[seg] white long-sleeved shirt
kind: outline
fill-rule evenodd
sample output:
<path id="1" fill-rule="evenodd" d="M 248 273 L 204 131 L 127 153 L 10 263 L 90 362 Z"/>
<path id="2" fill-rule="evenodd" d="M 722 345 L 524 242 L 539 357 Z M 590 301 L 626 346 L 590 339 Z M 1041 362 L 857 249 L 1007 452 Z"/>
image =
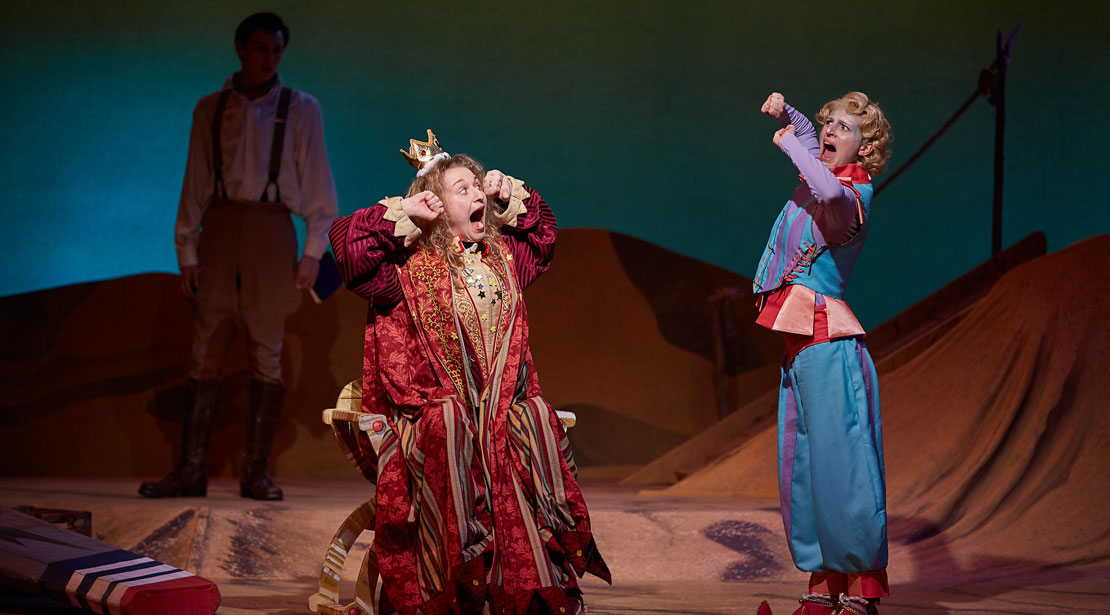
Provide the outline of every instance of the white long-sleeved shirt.
<path id="1" fill-rule="evenodd" d="M 294 90 L 291 96 L 278 184 L 282 203 L 306 222 L 306 238 L 302 254 L 319 259 L 327 248 L 327 232 L 338 212 L 336 191 L 325 147 L 322 115 L 317 100 L 309 94 Z M 229 199 L 258 202 L 268 182 L 270 155 L 279 98 L 282 87 L 279 78 L 267 94 L 251 100 L 233 90 L 233 75 L 225 83 L 223 89 L 232 89 L 224 111 L 221 127 L 221 148 L 223 177 Z M 185 175 L 175 228 L 175 244 L 179 267 L 198 265 L 197 247 L 201 222 L 213 196 L 215 178 L 212 162 L 212 123 L 220 91 L 201 98 L 194 110 Z M 271 202 L 277 199 L 271 186 L 268 192 Z"/>

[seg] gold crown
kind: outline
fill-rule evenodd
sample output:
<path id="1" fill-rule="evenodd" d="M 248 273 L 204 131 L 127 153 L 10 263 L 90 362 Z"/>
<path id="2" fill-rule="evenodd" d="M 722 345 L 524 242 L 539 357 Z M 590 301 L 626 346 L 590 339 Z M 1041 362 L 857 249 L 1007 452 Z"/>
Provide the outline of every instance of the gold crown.
<path id="1" fill-rule="evenodd" d="M 431 129 L 427 129 L 428 138 L 427 142 L 419 141 L 415 139 L 410 139 L 410 147 L 408 153 L 404 150 L 400 150 L 407 161 L 416 169 L 420 170 L 432 160 L 437 155 L 444 152 L 441 148 L 435 135 Z"/>

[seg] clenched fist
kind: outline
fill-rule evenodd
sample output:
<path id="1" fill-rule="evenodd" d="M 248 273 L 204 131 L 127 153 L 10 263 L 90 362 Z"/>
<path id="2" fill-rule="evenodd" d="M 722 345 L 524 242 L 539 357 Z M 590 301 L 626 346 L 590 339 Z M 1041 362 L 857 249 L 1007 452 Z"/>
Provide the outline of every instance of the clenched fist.
<path id="1" fill-rule="evenodd" d="M 440 199 L 431 191 L 423 191 L 401 201 L 402 208 L 406 216 L 424 232 L 444 211 L 444 207 Z"/>
<path id="2" fill-rule="evenodd" d="M 774 118 L 778 119 L 784 110 L 785 102 L 784 96 L 781 93 L 775 92 L 769 95 L 767 99 L 763 104 L 761 108 L 761 112 Z"/>
<path id="3" fill-rule="evenodd" d="M 498 170 L 491 170 L 486 175 L 483 184 L 483 190 L 487 196 L 498 200 L 502 202 L 507 202 L 511 196 L 512 190 L 512 178 L 504 174 Z"/>

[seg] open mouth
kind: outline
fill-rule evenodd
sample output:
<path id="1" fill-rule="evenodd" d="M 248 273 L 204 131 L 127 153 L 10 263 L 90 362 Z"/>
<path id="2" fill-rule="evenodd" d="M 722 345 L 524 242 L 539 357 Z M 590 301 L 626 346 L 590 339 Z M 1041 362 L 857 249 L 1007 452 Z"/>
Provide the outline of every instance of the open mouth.
<path id="1" fill-rule="evenodd" d="M 476 232 L 480 232 L 484 231 L 485 221 L 484 223 L 485 206 L 480 206 L 471 213 L 469 220 L 471 226 Z"/>
<path id="2" fill-rule="evenodd" d="M 819 159 L 824 162 L 830 162 L 835 156 L 836 150 L 836 146 L 826 141 L 822 143 L 822 150 L 820 154 Z"/>

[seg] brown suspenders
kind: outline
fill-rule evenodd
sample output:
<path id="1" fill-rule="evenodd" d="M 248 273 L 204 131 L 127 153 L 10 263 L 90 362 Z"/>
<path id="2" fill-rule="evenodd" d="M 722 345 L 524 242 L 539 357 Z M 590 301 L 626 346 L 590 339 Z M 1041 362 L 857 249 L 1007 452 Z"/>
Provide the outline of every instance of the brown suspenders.
<path id="1" fill-rule="evenodd" d="M 281 202 L 280 188 L 277 183 L 280 170 L 282 153 L 289 106 L 292 89 L 283 86 L 280 96 L 277 114 L 275 121 L 269 165 L 268 183 L 264 188 L 259 201 L 268 202 L 268 188 L 272 184 L 275 190 L 275 202 Z"/>
<path id="2" fill-rule="evenodd" d="M 226 199 L 227 195 L 222 175 L 222 157 L 220 140 L 222 119 L 227 101 L 231 94 L 231 89 L 229 88 L 222 91 L 218 100 L 212 124 L 212 162 L 215 176 L 214 189 L 214 196 Z"/>
<path id="3" fill-rule="evenodd" d="M 280 187 L 277 182 L 280 172 L 286 125 L 292 90 L 287 87 L 282 87 L 275 122 L 268 171 L 268 180 L 259 199 L 260 202 L 269 202 L 268 193 L 270 185 L 274 185 L 275 195 L 275 202 L 281 203 Z M 214 187 L 214 196 L 226 199 L 227 195 L 222 174 L 222 154 L 220 144 L 221 126 L 223 116 L 227 101 L 231 94 L 231 88 L 222 91 L 218 100 L 212 125 L 212 159 L 215 178 Z"/>

